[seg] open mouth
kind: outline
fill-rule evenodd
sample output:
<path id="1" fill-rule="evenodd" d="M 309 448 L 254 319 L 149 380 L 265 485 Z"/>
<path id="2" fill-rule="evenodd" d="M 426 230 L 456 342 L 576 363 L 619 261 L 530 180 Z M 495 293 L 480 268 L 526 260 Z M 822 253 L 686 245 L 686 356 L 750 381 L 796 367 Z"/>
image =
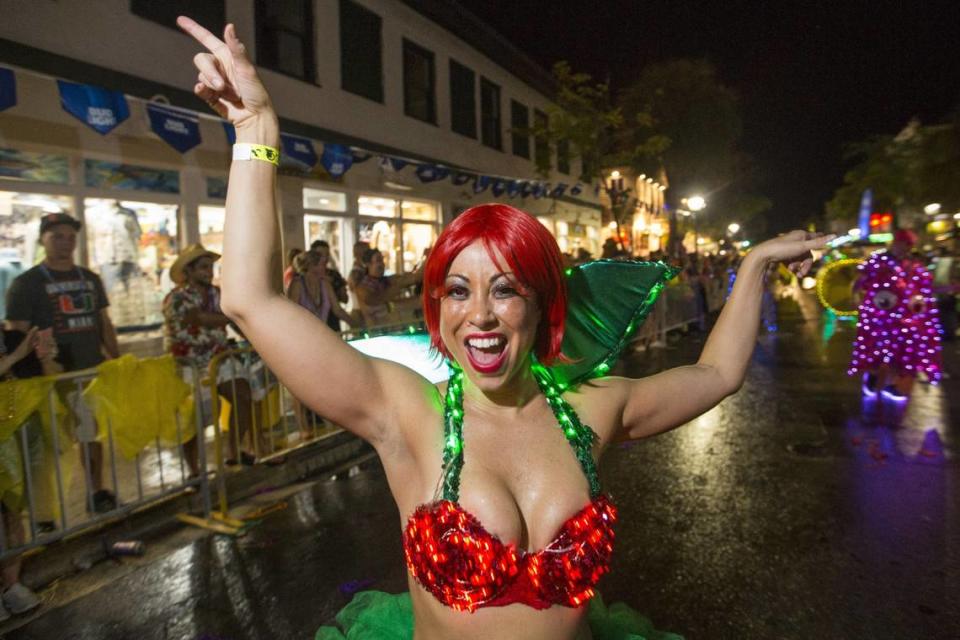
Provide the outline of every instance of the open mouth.
<path id="1" fill-rule="evenodd" d="M 499 370 L 506 356 L 507 338 L 500 334 L 477 334 L 466 337 L 465 344 L 468 358 L 472 367 L 480 373 L 491 373 Z"/>

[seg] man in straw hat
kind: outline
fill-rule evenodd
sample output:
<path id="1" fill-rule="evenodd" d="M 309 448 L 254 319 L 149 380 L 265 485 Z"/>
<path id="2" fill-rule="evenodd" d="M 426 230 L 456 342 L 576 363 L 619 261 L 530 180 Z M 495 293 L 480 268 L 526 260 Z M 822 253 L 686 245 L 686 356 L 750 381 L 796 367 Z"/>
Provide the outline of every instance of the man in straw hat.
<path id="1" fill-rule="evenodd" d="M 197 244 L 192 244 L 184 249 L 170 268 L 170 278 L 177 286 L 166 295 L 163 305 L 166 347 L 169 352 L 188 366 L 183 369 L 184 378 L 189 384 L 194 384 L 194 370 L 205 372 L 214 356 L 231 348 L 226 328 L 230 321 L 220 310 L 220 289 L 212 283 L 214 264 L 222 256 Z M 252 454 L 240 451 L 240 445 L 251 424 L 252 397 L 249 381 L 233 358 L 220 362 L 217 379 L 217 393 L 229 402 L 236 419 L 230 422 L 237 428 L 228 440 L 230 454 L 226 464 L 252 464 L 256 460 Z M 199 473 L 195 438 L 184 445 L 192 475 Z M 202 387 L 202 408 L 204 420 L 212 420 L 212 399 L 208 387 Z"/>

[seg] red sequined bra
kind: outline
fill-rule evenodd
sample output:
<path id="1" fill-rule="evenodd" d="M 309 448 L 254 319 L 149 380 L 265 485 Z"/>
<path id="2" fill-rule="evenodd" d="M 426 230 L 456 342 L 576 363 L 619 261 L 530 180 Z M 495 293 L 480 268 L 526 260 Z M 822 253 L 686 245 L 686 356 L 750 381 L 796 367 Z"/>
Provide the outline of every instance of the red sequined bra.
<path id="1" fill-rule="evenodd" d="M 616 509 L 607 496 L 601 495 L 591 448 L 597 436 L 590 427 L 582 424 L 550 378 L 534 365 L 538 381 L 566 436 L 572 445 L 590 482 L 592 501 L 564 523 L 555 537 L 542 551 L 529 552 L 504 543 L 458 503 L 460 469 L 463 463 L 462 434 L 462 371 L 455 369 L 448 386 L 445 413 L 446 436 L 443 499 L 419 506 L 409 518 L 403 534 L 406 562 L 411 575 L 443 604 L 457 610 L 473 612 L 476 608 L 521 603 L 541 610 L 556 604 L 575 608 L 589 600 L 600 577 L 608 571 L 613 548 Z"/>

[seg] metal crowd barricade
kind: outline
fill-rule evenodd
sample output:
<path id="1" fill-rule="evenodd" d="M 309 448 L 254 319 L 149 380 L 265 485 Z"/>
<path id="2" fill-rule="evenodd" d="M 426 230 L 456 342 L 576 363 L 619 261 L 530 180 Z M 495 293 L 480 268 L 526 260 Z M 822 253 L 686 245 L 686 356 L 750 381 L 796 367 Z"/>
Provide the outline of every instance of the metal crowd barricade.
<path id="1" fill-rule="evenodd" d="M 101 487 L 111 490 L 116 499 L 116 508 L 101 512 L 96 511 L 91 442 L 77 442 L 65 427 L 76 427 L 80 412 L 90 412 L 89 419 L 95 419 L 82 392 L 99 376 L 96 368 L 51 377 L 46 396 L 0 446 L 0 460 L 6 480 L 5 509 L 20 513 L 20 523 L 0 526 L 0 561 L 81 532 L 99 528 L 123 518 L 134 512 L 188 490 L 199 491 L 203 516 L 209 516 L 210 504 L 207 474 L 190 477 L 185 460 L 182 416 L 178 407 L 170 407 L 176 424 L 176 442 L 164 448 L 159 436 L 132 459 L 120 459 L 117 453 L 115 428 L 112 419 L 96 425 L 101 448 L 100 471 Z M 10 419 L 14 416 L 13 408 L 19 384 L 32 381 L 0 381 L 0 395 L 10 394 L 11 402 Z M 206 455 L 203 438 L 198 437 L 199 469 L 206 469 Z M 198 436 L 203 433 L 200 412 L 195 410 Z M 19 487 L 22 494 L 19 510 L 12 507 Z M 111 397 L 112 402 L 136 402 L 136 398 Z M 198 393 L 200 376 L 194 376 L 194 393 Z"/>
<path id="2" fill-rule="evenodd" d="M 211 361 L 202 383 L 211 399 L 214 430 L 214 456 L 217 499 L 216 508 L 205 523 L 189 516 L 181 516 L 181 520 L 223 532 L 236 533 L 225 529 L 239 530 L 245 523 L 230 516 L 227 486 L 228 460 L 238 466 L 244 465 L 243 439 L 248 434 L 255 461 L 269 464 L 298 449 L 342 431 L 302 405 L 264 364 L 252 347 L 239 347 L 217 354 Z M 228 458 L 227 449 L 233 451 Z"/>

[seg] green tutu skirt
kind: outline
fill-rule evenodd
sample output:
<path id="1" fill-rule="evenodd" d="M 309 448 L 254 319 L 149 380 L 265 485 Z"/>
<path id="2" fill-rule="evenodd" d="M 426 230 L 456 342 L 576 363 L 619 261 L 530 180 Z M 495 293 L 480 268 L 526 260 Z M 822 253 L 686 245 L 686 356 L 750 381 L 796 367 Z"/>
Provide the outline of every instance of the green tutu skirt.
<path id="1" fill-rule="evenodd" d="M 392 594 L 376 591 L 364 591 L 356 594 L 348 605 L 336 615 L 336 626 L 321 626 L 314 640 L 411 640 L 413 636 L 413 614 L 409 593 Z M 597 595 L 590 600 L 588 618 L 594 640 L 684 640 L 680 635 L 656 630 L 648 619 L 623 603 L 616 603 L 607 608 L 601 597 Z"/>

